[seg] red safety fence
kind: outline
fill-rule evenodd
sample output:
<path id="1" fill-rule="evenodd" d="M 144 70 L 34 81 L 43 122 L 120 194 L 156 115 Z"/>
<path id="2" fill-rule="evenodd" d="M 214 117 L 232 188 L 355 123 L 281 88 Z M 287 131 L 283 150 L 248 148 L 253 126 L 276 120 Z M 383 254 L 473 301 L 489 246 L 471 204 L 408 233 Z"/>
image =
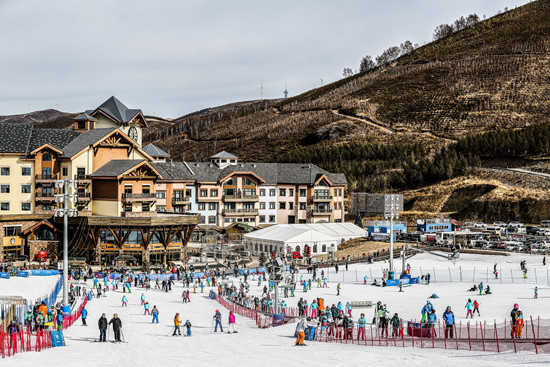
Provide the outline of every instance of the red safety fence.
<path id="1" fill-rule="evenodd" d="M 514 326 L 511 322 L 505 320 L 503 323 L 474 321 L 456 324 L 448 328 L 440 322 L 430 327 L 430 325 L 413 322 L 402 323 L 400 327 L 394 328 L 390 325 L 386 328 L 377 327 L 376 325 L 370 324 L 363 328 L 353 327 L 346 329 L 332 325 L 315 327 L 314 340 L 322 342 L 365 345 L 370 346 L 383 346 L 450 349 L 461 350 L 498 352 L 509 351 L 531 351 L 537 353 L 550 353 L 550 320 L 544 320 L 528 318 L 524 323 L 523 327 Z"/>
<path id="2" fill-rule="evenodd" d="M 50 331 L 47 329 L 34 331 L 33 333 L 30 329 L 22 330 L 16 333 L 9 333 L 0 331 L 0 354 L 2 358 L 12 356 L 17 353 L 34 351 L 38 352 L 44 349 L 51 348 L 52 346 Z"/>
<path id="3" fill-rule="evenodd" d="M 30 327 L 23 326 L 23 329 L 16 333 L 11 333 L 0 331 L 0 354 L 2 358 L 12 356 L 17 353 L 34 351 L 39 352 L 44 349 L 51 348 L 52 344 L 50 332 L 52 330 L 56 330 L 55 326 L 46 327 L 32 331 Z M 86 305 L 88 301 L 87 295 L 85 295 L 82 302 L 77 311 L 63 318 L 63 329 L 70 327 L 74 322 L 80 318 L 82 310 Z"/>

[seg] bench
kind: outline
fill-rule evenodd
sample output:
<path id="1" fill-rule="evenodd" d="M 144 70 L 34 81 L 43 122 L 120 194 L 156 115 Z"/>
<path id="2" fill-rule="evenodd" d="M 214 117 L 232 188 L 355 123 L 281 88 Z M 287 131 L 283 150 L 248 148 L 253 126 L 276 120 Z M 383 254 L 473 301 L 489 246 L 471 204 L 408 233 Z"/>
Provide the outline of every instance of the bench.
<path id="1" fill-rule="evenodd" d="M 351 308 L 361 308 L 372 307 L 372 301 L 352 301 L 350 302 Z"/>

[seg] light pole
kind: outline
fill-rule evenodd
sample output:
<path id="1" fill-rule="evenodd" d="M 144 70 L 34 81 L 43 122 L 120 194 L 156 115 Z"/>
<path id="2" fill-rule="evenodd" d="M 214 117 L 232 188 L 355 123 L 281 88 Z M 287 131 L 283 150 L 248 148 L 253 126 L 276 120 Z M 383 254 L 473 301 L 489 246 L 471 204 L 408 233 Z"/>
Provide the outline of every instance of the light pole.
<path id="1" fill-rule="evenodd" d="M 395 212 L 399 209 L 399 195 L 388 195 L 389 203 L 385 202 L 385 218 L 390 220 L 390 247 L 389 272 L 392 273 L 394 272 L 393 261 L 394 244 L 393 235 L 393 223 L 394 219 L 399 219 L 399 214 Z"/>
<path id="2" fill-rule="evenodd" d="M 75 180 L 64 179 L 64 180 L 55 180 L 55 189 L 61 190 L 62 194 L 56 194 L 55 197 L 56 203 L 63 203 L 63 208 L 56 208 L 54 213 L 57 218 L 63 216 L 64 220 L 63 239 L 63 305 L 68 306 L 68 216 L 75 217 L 77 216 L 77 210 L 73 208 L 69 208 L 69 201 L 72 203 L 76 202 L 76 194 L 69 194 L 69 188 L 76 188 L 77 181 Z"/>

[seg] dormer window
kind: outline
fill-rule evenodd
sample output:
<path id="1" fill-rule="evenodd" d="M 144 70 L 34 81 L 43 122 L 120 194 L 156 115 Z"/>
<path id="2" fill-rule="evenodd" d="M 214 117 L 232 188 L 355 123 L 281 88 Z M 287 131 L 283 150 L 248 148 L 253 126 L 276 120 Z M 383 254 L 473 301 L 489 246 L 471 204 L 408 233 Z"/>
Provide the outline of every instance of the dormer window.
<path id="1" fill-rule="evenodd" d="M 52 157 L 50 153 L 44 153 L 42 156 L 42 160 L 48 162 L 52 161 Z"/>
<path id="2" fill-rule="evenodd" d="M 78 121 L 77 124 L 77 129 L 80 130 L 85 130 L 86 128 L 86 121 Z"/>

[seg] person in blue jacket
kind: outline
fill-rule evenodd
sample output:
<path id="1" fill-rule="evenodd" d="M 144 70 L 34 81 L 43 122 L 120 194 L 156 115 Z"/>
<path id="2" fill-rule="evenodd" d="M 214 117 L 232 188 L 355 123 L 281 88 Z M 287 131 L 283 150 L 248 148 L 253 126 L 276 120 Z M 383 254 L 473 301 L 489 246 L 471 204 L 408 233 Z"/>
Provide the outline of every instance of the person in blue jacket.
<path id="1" fill-rule="evenodd" d="M 435 325 L 437 321 L 437 319 L 436 310 L 434 309 L 433 308 L 428 316 L 428 322 L 431 329 L 432 334 L 433 332 L 433 337 L 435 337 L 437 336 L 435 332 Z"/>
<path id="2" fill-rule="evenodd" d="M 421 310 L 422 316 L 421 322 L 423 323 L 427 321 L 428 321 L 428 317 L 433 308 L 433 306 L 429 300 L 428 300 L 426 304 Z"/>
<path id="3" fill-rule="evenodd" d="M 62 330 L 63 318 L 63 316 L 60 311 L 58 314 L 57 312 L 56 318 L 57 328 L 58 330 Z"/>
<path id="4" fill-rule="evenodd" d="M 88 312 L 84 306 L 81 311 L 82 325 L 87 326 L 86 320 Z"/>
<path id="5" fill-rule="evenodd" d="M 452 309 L 449 305 L 443 315 L 443 320 L 445 323 L 445 338 L 453 338 L 454 330 L 455 318 L 454 313 L 450 310 Z"/>
<path id="6" fill-rule="evenodd" d="M 217 332 L 218 324 L 221 332 L 223 332 L 223 328 L 221 322 L 221 318 L 222 316 L 218 309 L 216 312 L 214 316 L 215 322 L 215 327 L 214 332 Z"/>

